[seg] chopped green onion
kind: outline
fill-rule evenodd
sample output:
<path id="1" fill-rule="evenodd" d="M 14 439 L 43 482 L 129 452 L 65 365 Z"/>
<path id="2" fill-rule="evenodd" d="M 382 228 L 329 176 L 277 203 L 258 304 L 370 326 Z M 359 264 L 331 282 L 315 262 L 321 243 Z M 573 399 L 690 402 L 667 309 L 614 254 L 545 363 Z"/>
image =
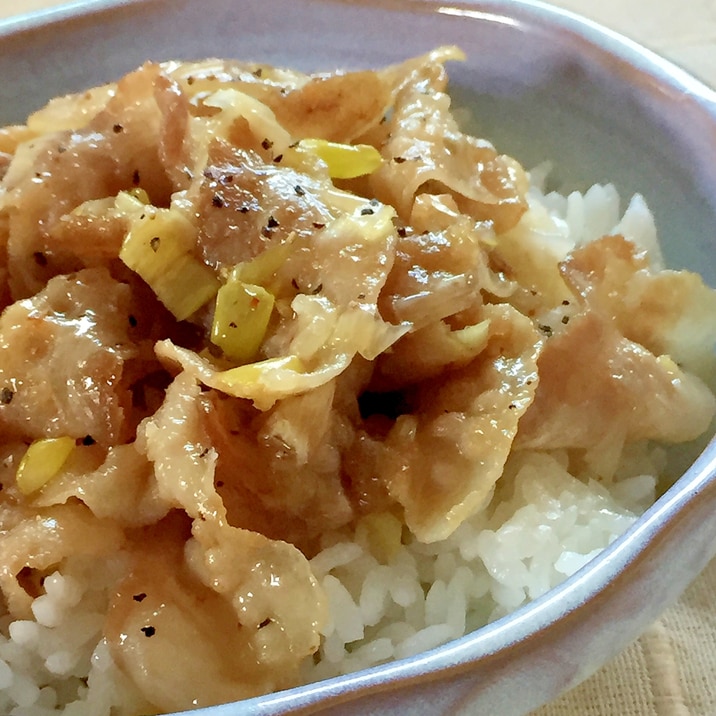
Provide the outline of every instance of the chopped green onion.
<path id="1" fill-rule="evenodd" d="M 250 260 L 236 265 L 232 270 L 230 280 L 241 280 L 250 284 L 254 284 L 268 288 L 272 279 L 291 254 L 292 248 L 296 235 L 293 231 L 286 239 L 279 244 L 271 246 Z"/>
<path id="2" fill-rule="evenodd" d="M 358 524 L 357 535 L 364 534 L 367 540 L 370 551 L 382 564 L 387 564 L 400 549 L 402 545 L 402 522 L 394 515 L 388 512 L 368 513 L 361 518 Z"/>
<path id="3" fill-rule="evenodd" d="M 192 256 L 190 252 L 193 244 L 194 228 L 190 221 L 176 209 L 162 209 L 146 206 L 144 211 L 134 222 L 125 239 L 119 255 L 121 260 L 144 279 L 160 300 L 178 320 L 185 320 L 210 300 L 216 293 L 220 284 L 213 271 L 203 263 Z M 140 203 L 137 198 L 126 196 L 125 201 Z"/>
<path id="4" fill-rule="evenodd" d="M 260 286 L 247 283 L 236 276 L 237 272 L 232 272 L 227 283 L 218 290 L 212 332 L 211 341 L 222 350 L 226 357 L 238 363 L 249 363 L 256 355 L 265 335 L 274 305 L 274 296 Z"/>
<path id="5" fill-rule="evenodd" d="M 75 447 L 75 440 L 70 437 L 38 439 L 29 446 L 18 467 L 16 478 L 18 488 L 25 495 L 29 495 L 40 489 L 59 473 Z"/>
<path id="6" fill-rule="evenodd" d="M 145 189 L 139 187 L 135 187 L 126 192 L 133 198 L 145 205 L 149 205 L 151 202 L 148 194 Z"/>
<path id="7" fill-rule="evenodd" d="M 466 327 L 452 331 L 451 336 L 457 340 L 463 346 L 470 349 L 477 349 L 481 350 L 486 346 L 489 337 L 490 321 L 488 319 L 476 324 L 466 326 Z"/>
<path id="8" fill-rule="evenodd" d="M 303 362 L 296 355 L 289 355 L 264 360 L 229 369 L 217 374 L 218 381 L 229 393 L 232 385 L 249 385 L 266 381 L 274 373 L 289 371 L 296 373 L 304 372 Z"/>
<path id="9" fill-rule="evenodd" d="M 329 173 L 332 178 L 345 179 L 353 178 L 373 173 L 382 165 L 382 158 L 378 150 L 373 146 L 364 144 L 352 145 L 332 142 L 321 139 L 302 139 L 298 145 L 298 149 L 304 151 L 315 154 L 327 164 Z"/>

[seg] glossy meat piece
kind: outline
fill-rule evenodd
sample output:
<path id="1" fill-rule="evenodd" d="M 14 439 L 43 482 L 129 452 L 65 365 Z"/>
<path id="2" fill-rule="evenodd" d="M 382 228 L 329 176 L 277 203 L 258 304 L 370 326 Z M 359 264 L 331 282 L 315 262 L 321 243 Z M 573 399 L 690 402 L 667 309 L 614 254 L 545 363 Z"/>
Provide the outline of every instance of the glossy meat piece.
<path id="1" fill-rule="evenodd" d="M 115 196 L 120 190 L 141 186 L 147 188 L 153 201 L 160 205 L 168 203 L 170 193 L 189 181 L 183 172 L 175 173 L 175 167 L 182 168 L 176 147 L 183 136 L 182 116 L 186 122 L 186 112 L 175 106 L 184 102 L 156 65 L 149 64 L 122 79 L 106 105 L 85 126 L 45 134 L 18 146 L 11 168 L 4 179 L 0 205 L 9 222 L 7 242 L 9 277 L 13 298 L 23 298 L 36 293 L 51 276 L 76 270 L 118 251 L 117 231 L 106 232 L 104 222 L 98 222 L 95 232 L 85 230 L 86 240 L 78 245 L 72 231 L 67 231 L 67 222 L 77 222 L 70 212 L 85 201 Z"/>
<path id="2" fill-rule="evenodd" d="M 113 446 L 106 451 L 96 446 L 77 446 L 71 460 L 63 466 L 60 473 L 44 486 L 32 499 L 34 506 L 49 507 L 76 499 L 84 503 L 99 520 L 110 519 L 127 530 L 155 523 L 163 518 L 169 510 L 169 504 L 159 496 L 151 464 L 144 455 L 139 452 L 135 443 Z M 95 453 L 86 455 L 81 453 Z"/>
<path id="3" fill-rule="evenodd" d="M 414 394 L 407 394 L 414 408 L 397 419 L 387 436 L 379 463 L 382 476 L 392 497 L 404 506 L 406 523 L 419 540 L 429 542 L 448 537 L 463 520 L 486 506 L 512 447 L 520 418 L 532 402 L 538 379 L 536 363 L 541 343 L 539 335 L 530 321 L 508 306 L 485 306 L 484 318 L 491 322 L 487 348 L 465 367 L 446 372 L 438 378 L 417 386 Z"/>
<path id="4" fill-rule="evenodd" d="M 368 132 L 382 121 L 391 104 L 395 86 L 400 78 L 387 73 L 360 71 L 310 75 L 296 71 L 262 65 L 214 59 L 202 62 L 181 64 L 170 63 L 165 66 L 169 74 L 178 81 L 200 113 L 202 101 L 219 87 L 228 87 L 252 96 L 270 108 L 280 123 L 295 138 L 310 137 L 348 143 L 352 142 Z"/>
<path id="5" fill-rule="evenodd" d="M 385 288 L 380 294 L 379 305 L 383 316 L 395 323 L 408 321 L 416 328 L 420 328 L 472 307 L 480 306 L 482 298 L 479 291 L 487 274 L 487 259 L 473 224 L 467 217 L 458 216 L 447 228 L 427 231 L 408 231 L 402 234 L 397 241 L 395 262 L 387 278 Z"/>
<path id="6" fill-rule="evenodd" d="M 0 406 L 0 428 L 5 436 L 16 435 L 29 439 L 66 436 L 81 438 L 90 435 L 94 441 L 107 445 L 127 440 L 125 417 L 129 397 L 122 379 L 124 363 L 138 353 L 129 336 L 132 307 L 129 286 L 113 281 L 105 269 L 88 269 L 74 275 L 56 277 L 35 297 L 14 304 L 0 317 L 0 386 L 7 389 L 7 399 Z"/>
<path id="7" fill-rule="evenodd" d="M 181 374 L 169 387 L 163 407 L 140 429 L 139 448 L 153 463 L 158 492 L 175 511 L 139 538 L 131 572 L 117 590 L 106 629 L 114 658 L 151 702 L 163 710 L 177 710 L 250 696 L 294 684 L 301 661 L 318 647 L 318 630 L 326 615 L 322 594 L 303 555 L 293 546 L 228 524 L 223 503 L 213 484 L 217 454 L 205 426 L 199 387 L 189 374 Z M 163 668 L 170 657 L 174 668 Z"/>
<path id="8" fill-rule="evenodd" d="M 450 111 L 450 98 L 445 92 L 447 81 L 446 71 L 441 61 L 428 55 L 417 67 L 406 62 L 404 83 L 399 88 L 388 127 L 388 138 L 381 151 L 385 161 L 383 167 L 371 177 L 371 186 L 378 198 L 394 206 L 401 217 L 407 220 L 410 215 L 416 195 L 425 192 L 451 194 L 462 212 L 478 220 L 491 222 L 498 234 L 513 227 L 527 209 L 524 193 L 528 185 L 523 169 L 511 158 L 498 154 L 489 142 L 462 133 Z"/>
<path id="9" fill-rule="evenodd" d="M 652 271 L 646 254 L 621 236 L 606 236 L 583 247 L 569 257 L 561 269 L 566 281 L 596 309 L 610 318 L 626 338 L 640 344 L 655 355 L 669 355 L 681 366 L 705 380 L 712 379 L 716 371 L 716 355 L 713 350 L 716 340 L 716 292 L 706 285 L 698 274 L 684 271 L 664 270 Z"/>
<path id="10" fill-rule="evenodd" d="M 543 449 L 569 447 L 590 449 L 611 442 L 620 443 L 648 438 L 668 442 L 682 442 L 694 439 L 706 429 L 716 410 L 716 400 L 705 384 L 662 350 L 674 350 L 677 360 L 704 366 L 709 350 L 693 351 L 690 340 L 707 347 L 699 339 L 713 331 L 716 304 L 712 292 L 691 275 L 665 271 L 652 274 L 644 256 L 638 254 L 634 246 L 620 236 L 605 237 L 573 252 L 562 264 L 562 273 L 583 302 L 581 311 L 549 338 L 539 360 L 540 383 L 534 403 L 521 422 L 517 446 Z M 685 331 L 678 325 L 684 320 L 691 339 L 681 346 L 677 338 Z"/>
<path id="11" fill-rule="evenodd" d="M 253 530 L 274 538 L 292 542 L 308 553 L 321 534 L 349 523 L 355 514 L 342 484 L 343 453 L 352 439 L 352 426 L 335 402 L 335 380 L 313 391 L 281 400 L 269 411 L 262 413 L 243 401 L 212 391 L 205 402 L 206 425 L 218 452 L 215 483 L 227 509 L 227 518 L 231 524 Z"/>
<path id="12" fill-rule="evenodd" d="M 34 595 L 29 594 L 21 584 L 22 570 L 36 570 L 40 575 L 62 563 L 65 558 L 75 555 L 109 556 L 118 552 L 124 544 L 124 534 L 121 528 L 110 520 L 98 521 L 85 506 L 76 504 L 54 506 L 50 508 L 29 510 L 8 509 L 6 505 L 0 505 L 0 587 L 10 612 L 14 618 L 32 619 L 30 607 Z"/>
<path id="13" fill-rule="evenodd" d="M 320 195 L 327 183 L 292 169 L 267 164 L 255 151 L 230 146 L 227 142 L 216 140 L 209 145 L 207 164 L 189 197 L 197 196 L 195 201 L 199 222 L 198 246 L 204 261 L 214 267 L 231 267 L 237 263 L 253 258 L 269 247 L 285 242 L 293 231 L 300 237 L 309 237 L 316 233 L 316 226 L 323 226 L 335 217 Z"/>

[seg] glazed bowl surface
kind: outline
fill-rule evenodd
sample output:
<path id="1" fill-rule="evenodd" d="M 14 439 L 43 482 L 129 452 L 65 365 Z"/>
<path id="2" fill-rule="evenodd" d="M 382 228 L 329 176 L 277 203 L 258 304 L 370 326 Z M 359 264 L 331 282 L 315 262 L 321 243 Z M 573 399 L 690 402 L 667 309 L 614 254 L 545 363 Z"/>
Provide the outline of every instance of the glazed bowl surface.
<path id="1" fill-rule="evenodd" d="M 471 111 L 473 129 L 529 168 L 549 159 L 555 166 L 553 180 L 561 187 L 584 189 L 596 182 L 613 182 L 623 198 L 641 192 L 654 213 L 668 266 L 699 271 L 712 287 L 716 281 L 716 93 L 665 60 L 619 36 L 578 17 L 546 5 L 518 0 L 433 1 L 429 0 L 243 0 L 145 0 L 74 2 L 55 10 L 19 17 L 0 25 L 0 123 L 20 122 L 49 98 L 115 79 L 146 61 L 220 56 L 291 66 L 307 71 L 377 67 L 450 43 L 463 47 L 468 60 L 449 69 L 454 103 Z M 716 443 L 712 429 L 697 460 L 684 459 L 683 475 L 631 529 L 565 583 L 530 604 L 480 630 L 422 655 L 300 688 L 196 712 L 205 716 L 232 716 L 288 713 L 375 714 L 471 713 L 523 715 L 579 683 L 635 638 L 683 591 L 716 552 Z"/>

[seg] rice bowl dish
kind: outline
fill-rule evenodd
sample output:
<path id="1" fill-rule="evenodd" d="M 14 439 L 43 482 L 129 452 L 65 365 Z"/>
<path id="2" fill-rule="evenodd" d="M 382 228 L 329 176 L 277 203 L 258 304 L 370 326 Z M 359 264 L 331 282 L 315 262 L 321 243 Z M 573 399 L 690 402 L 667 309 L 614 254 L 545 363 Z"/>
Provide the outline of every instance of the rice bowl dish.
<path id="1" fill-rule="evenodd" d="M 572 575 L 633 524 L 670 483 L 668 444 L 694 440 L 708 430 L 713 414 L 714 294 L 693 273 L 665 271 L 651 213 L 638 195 L 623 209 L 615 188 L 605 184 L 565 195 L 547 190 L 548 169 L 525 169 L 487 142 L 461 132 L 450 113 L 442 64 L 460 52 L 447 47 L 378 72 L 310 77 L 289 70 L 236 62 L 148 64 L 113 85 L 52 103 L 3 135 L 8 162 L 4 182 L 8 251 L 2 401 L 5 600 L 0 661 L 3 713 L 161 713 L 239 699 L 412 656 L 499 619 Z M 359 81 L 379 84 L 388 99 L 378 107 L 349 109 L 342 133 L 333 134 L 335 104 L 310 93 L 333 82 L 340 98 Z M 104 145 L 127 162 L 99 169 L 85 189 L 76 176 L 62 204 L 50 167 L 87 167 Z M 182 659 L 169 676 L 156 665 L 191 642 L 205 663 Z M 228 655 L 210 636 L 237 617 L 241 627 Z M 215 660 L 246 664 L 247 652 L 255 665 L 250 681 L 223 672 Z M 46 391 L 44 380 L 60 367 L 73 394 Z M 301 107 L 331 107 L 322 114 L 281 114 L 284 96 Z M 49 352 L 44 331 L 67 341 L 65 354 Z M 47 475 L 32 457 L 39 450 L 60 464 Z M 125 114 L 137 92 L 145 93 L 138 117 Z M 37 201 L 48 184 L 51 204 Z M 18 359 L 21 344 L 36 358 Z M 196 617 L 197 604 L 215 613 Z M 435 118 L 426 131 L 418 118 Z"/>

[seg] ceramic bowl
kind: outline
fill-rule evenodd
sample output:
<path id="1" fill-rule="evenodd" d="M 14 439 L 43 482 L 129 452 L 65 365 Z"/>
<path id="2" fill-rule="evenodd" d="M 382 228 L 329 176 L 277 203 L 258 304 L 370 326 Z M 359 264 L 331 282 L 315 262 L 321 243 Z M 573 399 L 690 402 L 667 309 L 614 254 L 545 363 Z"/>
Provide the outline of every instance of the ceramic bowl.
<path id="1" fill-rule="evenodd" d="M 668 265 L 700 270 L 710 284 L 716 284 L 716 94 L 679 69 L 621 37 L 563 11 L 521 0 L 382 0 L 242 0 L 126 0 L 122 2 L 76 2 L 63 9 L 22 17 L 0 25 L 0 122 L 19 121 L 51 96 L 110 80 L 150 59 L 231 56 L 312 70 L 380 66 L 449 42 L 461 45 L 469 56 L 464 64 L 451 67 L 451 87 L 457 103 L 473 109 L 479 132 L 529 166 L 551 159 L 560 183 L 579 189 L 598 181 L 614 181 L 623 197 L 639 190 L 655 213 Z M 562 585 L 509 616 L 456 641 L 419 656 L 317 684 L 198 712 L 205 716 L 256 716 L 281 713 L 382 714 L 524 714 L 577 684 L 629 643 L 672 602 L 716 553 L 716 442 L 714 438 L 678 481 L 622 538 Z"/>

